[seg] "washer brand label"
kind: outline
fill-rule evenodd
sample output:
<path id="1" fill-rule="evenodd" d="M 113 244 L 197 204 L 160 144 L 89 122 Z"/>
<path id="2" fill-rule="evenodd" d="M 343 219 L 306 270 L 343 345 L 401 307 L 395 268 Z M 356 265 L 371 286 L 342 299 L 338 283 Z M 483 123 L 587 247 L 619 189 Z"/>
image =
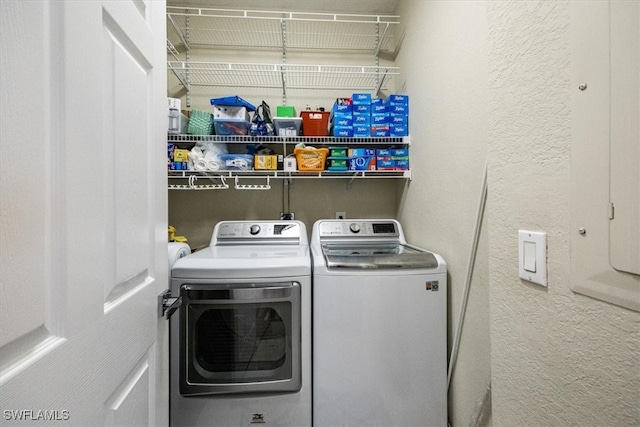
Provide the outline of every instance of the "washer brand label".
<path id="1" fill-rule="evenodd" d="M 439 289 L 439 282 L 437 281 L 427 281 L 425 285 L 425 289 L 429 291 L 438 291 Z"/>
<path id="2" fill-rule="evenodd" d="M 252 414 L 252 419 L 250 423 L 251 424 L 263 424 L 267 423 L 265 421 L 264 414 L 259 413 L 256 413 Z"/>

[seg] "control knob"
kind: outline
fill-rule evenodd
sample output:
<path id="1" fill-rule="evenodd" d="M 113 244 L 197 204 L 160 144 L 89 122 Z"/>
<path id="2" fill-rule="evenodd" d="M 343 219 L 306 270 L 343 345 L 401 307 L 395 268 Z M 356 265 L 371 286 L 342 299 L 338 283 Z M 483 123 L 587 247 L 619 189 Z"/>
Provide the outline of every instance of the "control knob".
<path id="1" fill-rule="evenodd" d="M 355 223 L 351 223 L 349 227 L 350 231 L 353 233 L 359 233 L 361 229 L 359 224 Z"/>
<path id="2" fill-rule="evenodd" d="M 251 235 L 257 235 L 260 231 L 260 226 L 256 224 L 254 224 L 250 226 L 250 230 L 249 230 Z"/>

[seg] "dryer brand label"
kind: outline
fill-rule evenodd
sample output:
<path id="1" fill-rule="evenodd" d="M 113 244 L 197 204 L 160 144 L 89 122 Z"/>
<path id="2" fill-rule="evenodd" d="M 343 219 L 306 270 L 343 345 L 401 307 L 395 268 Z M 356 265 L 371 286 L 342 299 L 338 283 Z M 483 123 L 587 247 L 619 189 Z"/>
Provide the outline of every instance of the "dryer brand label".
<path id="1" fill-rule="evenodd" d="M 431 291 L 438 291 L 439 289 L 439 281 L 427 281 L 425 287 L 426 290 Z"/>

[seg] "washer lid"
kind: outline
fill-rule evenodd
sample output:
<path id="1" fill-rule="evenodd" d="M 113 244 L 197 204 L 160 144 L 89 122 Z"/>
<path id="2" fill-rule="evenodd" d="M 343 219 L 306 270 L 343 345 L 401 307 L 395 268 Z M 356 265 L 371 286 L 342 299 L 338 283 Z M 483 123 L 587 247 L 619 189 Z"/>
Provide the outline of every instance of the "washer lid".
<path id="1" fill-rule="evenodd" d="M 244 246 L 234 246 L 208 247 L 181 258 L 175 263 L 171 271 L 171 278 L 229 279 L 270 278 L 302 276 L 310 275 L 311 269 L 309 250 L 308 246 L 258 245 L 246 245 Z"/>
<path id="2" fill-rule="evenodd" d="M 379 269 L 393 269 L 397 268 L 408 269 L 430 269 L 437 268 L 439 264 L 434 254 L 408 245 L 395 243 L 361 244 L 347 243 L 339 244 L 322 244 L 322 251 L 328 268 Z"/>

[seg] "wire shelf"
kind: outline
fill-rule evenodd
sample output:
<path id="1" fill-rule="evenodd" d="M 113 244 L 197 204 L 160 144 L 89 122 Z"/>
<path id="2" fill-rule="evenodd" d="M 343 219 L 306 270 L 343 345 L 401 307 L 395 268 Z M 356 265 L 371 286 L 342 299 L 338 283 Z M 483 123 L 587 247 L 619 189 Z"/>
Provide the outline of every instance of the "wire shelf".
<path id="1" fill-rule="evenodd" d="M 179 144 L 194 144 L 198 142 L 209 142 L 239 144 L 294 144 L 303 143 L 309 145 L 405 145 L 410 145 L 410 137 L 378 137 L 362 138 L 348 137 L 316 136 L 232 136 L 206 135 L 168 134 L 167 139 L 168 143 Z"/>
<path id="2" fill-rule="evenodd" d="M 287 89 L 320 89 L 361 90 L 368 91 L 375 90 L 379 87 L 386 88 L 393 76 L 399 74 L 399 68 L 388 66 L 353 66 L 331 65 L 309 65 L 207 62 L 179 61 L 168 61 L 168 69 L 173 72 L 180 81 L 190 81 L 192 86 L 237 87 L 281 88 L 284 80 Z"/>
<path id="3" fill-rule="evenodd" d="M 376 53 L 381 50 L 393 51 L 395 31 L 392 29 L 399 24 L 399 16 L 393 15 L 341 14 L 271 11 L 238 10 L 199 8 L 167 7 L 167 16 L 173 27 L 184 36 L 189 33 L 190 46 L 226 47 L 230 46 L 255 48 L 288 49 L 346 51 L 369 51 Z"/>

